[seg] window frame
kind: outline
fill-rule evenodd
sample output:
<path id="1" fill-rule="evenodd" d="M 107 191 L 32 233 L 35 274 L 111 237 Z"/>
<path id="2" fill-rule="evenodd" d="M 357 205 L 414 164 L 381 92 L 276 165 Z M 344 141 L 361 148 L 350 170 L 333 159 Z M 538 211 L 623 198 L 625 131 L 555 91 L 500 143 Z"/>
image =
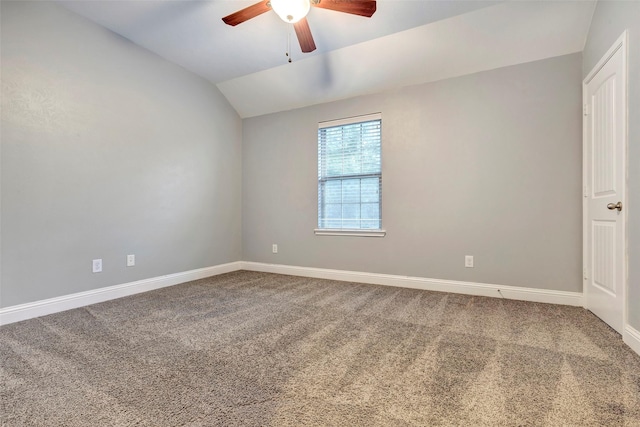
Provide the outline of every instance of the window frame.
<path id="1" fill-rule="evenodd" d="M 380 173 L 373 174 L 369 173 L 347 175 L 343 175 L 335 177 L 326 178 L 321 178 L 319 169 L 321 159 L 319 151 L 320 147 L 320 141 L 318 136 L 318 157 L 316 163 L 318 167 L 318 174 L 316 183 L 317 207 L 316 223 L 317 227 L 314 230 L 315 235 L 324 236 L 342 236 L 365 237 L 385 237 L 386 231 L 382 226 L 382 113 L 375 113 L 365 115 L 357 116 L 335 120 L 326 121 L 318 123 L 318 132 L 322 129 L 349 125 L 379 120 L 380 124 Z M 378 206 L 379 212 L 380 228 L 371 229 L 353 228 L 320 228 L 321 198 L 321 182 L 325 183 L 331 181 L 342 181 L 347 180 L 351 177 L 354 179 L 362 179 L 368 177 L 379 177 L 379 189 Z"/>

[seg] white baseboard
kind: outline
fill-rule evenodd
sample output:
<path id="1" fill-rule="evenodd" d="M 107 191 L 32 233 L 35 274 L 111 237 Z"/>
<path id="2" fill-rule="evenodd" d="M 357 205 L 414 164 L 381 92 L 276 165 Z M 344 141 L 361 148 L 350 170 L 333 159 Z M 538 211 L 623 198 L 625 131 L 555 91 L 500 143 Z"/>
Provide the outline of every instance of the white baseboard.
<path id="1" fill-rule="evenodd" d="M 53 298 L 9 307 L 0 309 L 0 325 L 3 325 L 76 308 L 153 290 L 242 269 L 240 261 L 156 277 L 118 285 Z"/>
<path id="2" fill-rule="evenodd" d="M 623 341 L 633 350 L 640 356 L 640 331 L 637 330 L 629 325 L 626 325 L 623 335 Z"/>
<path id="3" fill-rule="evenodd" d="M 247 270 L 344 281 L 346 281 L 400 287 L 492 297 L 502 297 L 508 299 L 576 306 L 583 306 L 583 294 L 579 292 L 571 292 L 519 287 L 489 284 L 394 275 L 316 268 L 249 262 L 242 261 L 242 269 Z"/>
<path id="4" fill-rule="evenodd" d="M 282 265 L 239 261 L 230 263 L 142 280 L 84 292 L 18 305 L 0 309 L 0 325 L 8 324 L 131 295 L 242 269 L 246 270 L 363 283 L 474 295 L 575 306 L 583 306 L 583 297 L 581 293 L 467 282 L 406 276 Z M 625 332 L 625 341 L 640 354 L 640 333 L 633 328 L 627 327 L 631 332 Z"/>
<path id="5" fill-rule="evenodd" d="M 394 275 L 273 264 L 240 261 L 152 278 L 74 294 L 13 306 L 0 309 L 0 326 L 33 318 L 136 294 L 239 270 L 247 270 L 325 279 L 390 286 L 482 296 L 574 306 L 583 306 L 583 294 L 578 292 L 570 292 L 479 283 Z M 640 356 L 640 332 L 627 324 L 623 334 L 623 341 Z"/>

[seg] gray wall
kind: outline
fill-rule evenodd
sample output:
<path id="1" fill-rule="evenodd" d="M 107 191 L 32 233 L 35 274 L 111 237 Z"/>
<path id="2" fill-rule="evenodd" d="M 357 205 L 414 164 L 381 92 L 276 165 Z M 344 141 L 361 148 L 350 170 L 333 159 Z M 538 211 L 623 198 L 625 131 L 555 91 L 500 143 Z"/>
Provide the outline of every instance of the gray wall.
<path id="1" fill-rule="evenodd" d="M 8 306 L 242 259 L 253 261 L 492 283 L 581 292 L 581 54 L 576 54 L 398 90 L 241 121 L 213 85 L 50 2 L 0 2 L 2 67 L 1 192 L 1 267 L 0 308 Z M 317 122 L 373 112 L 383 113 L 383 223 L 389 234 L 384 238 L 314 236 L 317 211 Z M 104 273 L 90 272 L 92 258 L 104 259 Z M 125 254 L 136 253 L 138 266 L 125 268 Z M 464 269 L 463 256 L 475 255 L 476 268 Z M 271 254 L 271 243 L 279 243 L 279 254 Z"/>
<path id="2" fill-rule="evenodd" d="M 243 131 L 243 259 L 249 261 L 372 272 L 581 292 L 582 215 L 581 198 L 581 80 L 582 58 L 579 53 L 408 88 L 244 120 Z M 317 209 L 317 122 L 375 112 L 383 112 L 383 226 L 389 234 L 383 238 L 315 236 Z M 475 269 L 464 269 L 464 255 L 475 255 Z M 279 254 L 271 254 L 271 243 L 279 244 Z"/>
<path id="3" fill-rule="evenodd" d="M 629 310 L 629 322 L 635 329 L 640 330 L 640 119 L 640 1 L 599 1 L 596 7 L 584 51 L 583 60 L 583 78 L 587 75 L 625 29 L 629 29 L 628 94 L 629 105 L 628 116 L 628 161 L 629 165 L 628 186 L 628 205 L 629 261 L 629 293 L 627 298 Z"/>
<path id="4" fill-rule="evenodd" d="M 241 260 L 241 161 L 242 127 L 240 118 L 213 85 L 51 2 L 1 2 L 2 103 L 1 158 L 2 283 L 0 301 L 2 307 L 168 274 Z M 91 274 L 91 259 L 103 258 L 104 273 Z M 137 266 L 127 269 L 124 257 L 130 253 L 137 255 Z"/>

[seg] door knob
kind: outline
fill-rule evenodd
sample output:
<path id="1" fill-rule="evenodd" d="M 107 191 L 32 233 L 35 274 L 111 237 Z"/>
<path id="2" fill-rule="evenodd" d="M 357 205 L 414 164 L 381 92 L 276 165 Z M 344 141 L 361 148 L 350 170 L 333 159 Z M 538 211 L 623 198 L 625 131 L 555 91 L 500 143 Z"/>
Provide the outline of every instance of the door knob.
<path id="1" fill-rule="evenodd" d="M 616 204 L 610 203 L 607 205 L 607 207 L 609 210 L 613 210 L 618 209 L 616 210 L 621 211 L 622 209 L 622 204 L 620 201 Z"/>

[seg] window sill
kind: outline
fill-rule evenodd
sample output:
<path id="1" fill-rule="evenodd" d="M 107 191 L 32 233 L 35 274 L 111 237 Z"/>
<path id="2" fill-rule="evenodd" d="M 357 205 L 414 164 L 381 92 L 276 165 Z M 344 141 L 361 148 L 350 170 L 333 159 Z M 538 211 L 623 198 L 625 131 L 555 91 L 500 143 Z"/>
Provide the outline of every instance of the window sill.
<path id="1" fill-rule="evenodd" d="M 384 237 L 386 234 L 386 230 L 378 229 L 380 230 L 373 230 L 351 229 L 315 229 L 314 231 L 315 235 L 322 236 L 344 236 L 367 237 Z"/>

